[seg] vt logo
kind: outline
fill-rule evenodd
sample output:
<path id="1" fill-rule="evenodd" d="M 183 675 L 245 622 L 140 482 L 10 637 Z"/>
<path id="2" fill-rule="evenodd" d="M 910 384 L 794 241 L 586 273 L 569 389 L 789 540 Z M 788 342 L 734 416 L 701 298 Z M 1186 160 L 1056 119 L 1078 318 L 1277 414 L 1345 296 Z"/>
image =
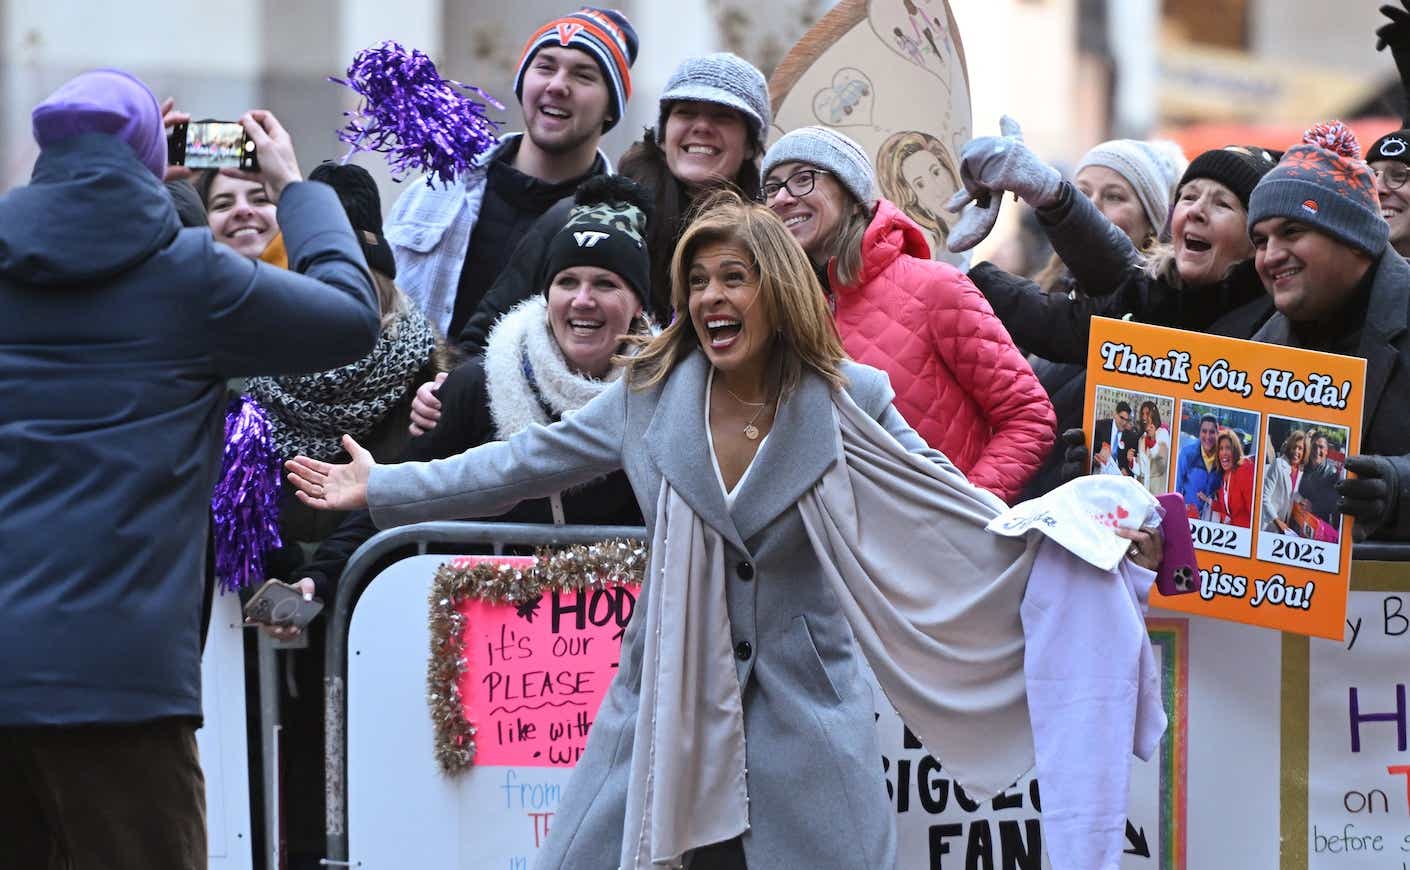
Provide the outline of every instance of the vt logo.
<path id="1" fill-rule="evenodd" d="M 573 233 L 576 243 L 581 247 L 592 248 L 600 241 L 609 237 L 608 233 L 596 231 L 582 231 Z"/>
<path id="2" fill-rule="evenodd" d="M 575 35 L 583 29 L 583 24 L 564 22 L 557 25 L 557 29 L 559 40 L 561 45 L 568 45 Z"/>

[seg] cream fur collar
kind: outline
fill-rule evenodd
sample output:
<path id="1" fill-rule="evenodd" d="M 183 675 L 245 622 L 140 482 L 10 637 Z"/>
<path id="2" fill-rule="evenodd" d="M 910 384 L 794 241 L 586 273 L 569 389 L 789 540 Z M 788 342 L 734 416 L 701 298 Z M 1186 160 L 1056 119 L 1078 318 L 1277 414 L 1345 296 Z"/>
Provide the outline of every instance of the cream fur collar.
<path id="1" fill-rule="evenodd" d="M 551 333 L 547 320 L 547 302 L 540 294 L 524 301 L 508 312 L 495 324 L 487 340 L 484 363 L 491 414 L 498 438 L 502 440 L 533 424 L 547 425 L 564 412 L 581 408 L 623 374 L 621 367 L 614 367 L 607 377 L 600 380 L 579 375 L 570 369 Z M 552 417 L 543 409 L 546 402 Z"/>

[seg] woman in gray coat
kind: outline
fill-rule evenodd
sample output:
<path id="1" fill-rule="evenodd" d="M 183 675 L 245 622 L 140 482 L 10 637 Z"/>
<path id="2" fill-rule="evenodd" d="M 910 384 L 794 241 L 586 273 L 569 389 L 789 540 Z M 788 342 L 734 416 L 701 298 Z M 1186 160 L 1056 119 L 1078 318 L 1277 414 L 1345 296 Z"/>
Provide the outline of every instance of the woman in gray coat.
<path id="1" fill-rule="evenodd" d="M 879 759 L 873 700 L 857 651 L 876 637 L 853 632 L 853 602 L 828 582 L 849 555 L 818 525 L 819 491 L 839 465 L 839 429 L 859 422 L 896 454 L 918 453 L 936 464 L 916 463 L 954 490 L 971 514 L 993 516 L 998 500 L 969 485 L 941 454 L 929 449 L 894 409 L 886 375 L 846 360 L 810 263 L 776 215 L 733 194 L 720 194 L 683 235 L 672 264 L 673 302 L 683 315 L 629 363 L 632 373 L 575 414 L 438 463 L 379 466 L 349 438 L 350 465 L 335 466 L 302 458 L 289 462 L 290 478 L 309 505 L 342 509 L 368 504 L 378 525 L 498 513 L 515 503 L 624 467 L 653 535 L 652 560 L 637 612 L 623 642 L 622 667 L 603 703 L 537 866 L 543 868 L 679 867 L 704 868 L 886 868 L 895 866 L 896 833 Z M 1017 696 L 1022 697 L 1021 634 L 1013 644 L 1018 602 L 1007 567 L 1022 560 L 1024 542 L 991 537 L 958 555 L 1008 593 L 999 614 L 965 600 L 948 639 L 973 651 L 962 676 L 985 687 L 971 710 L 1004 696 L 992 742 L 973 754 L 1001 756 L 1028 738 L 1026 714 L 1019 729 L 1012 708 L 1016 652 Z M 1019 762 L 989 777 L 1003 788 L 1025 766 Z M 961 637 L 960 620 L 981 626 L 979 640 Z"/>

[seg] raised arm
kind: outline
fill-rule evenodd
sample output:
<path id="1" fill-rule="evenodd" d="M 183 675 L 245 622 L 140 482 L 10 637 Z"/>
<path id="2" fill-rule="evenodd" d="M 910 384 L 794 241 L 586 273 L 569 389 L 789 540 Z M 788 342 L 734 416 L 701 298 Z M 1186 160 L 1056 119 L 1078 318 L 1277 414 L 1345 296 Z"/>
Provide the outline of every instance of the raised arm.
<path id="1" fill-rule="evenodd" d="M 1063 181 L 1057 200 L 1051 207 L 1036 209 L 1040 224 L 1057 254 L 1071 273 L 1081 291 L 1089 296 L 1104 296 L 1113 292 L 1124 282 L 1132 269 L 1139 268 L 1139 252 L 1128 236 L 1101 213 L 1090 199 L 1079 193 L 1069 182 Z"/>
<path id="2" fill-rule="evenodd" d="M 209 287 L 192 289 L 208 294 L 207 334 L 214 368 L 226 376 L 273 375 L 321 371 L 350 363 L 370 353 L 380 331 L 379 309 L 370 272 L 341 204 L 331 189 L 318 182 L 302 182 L 290 137 L 271 113 L 256 110 L 241 120 L 260 153 L 260 174 L 236 173 L 263 183 L 278 203 L 277 218 L 289 256 L 289 270 L 250 260 L 212 241 L 207 244 Z"/>
<path id="3" fill-rule="evenodd" d="M 970 280 L 983 294 L 1015 343 L 1026 351 L 1054 362 L 1086 365 L 1091 321 L 1092 316 L 1123 317 L 1130 308 L 1127 289 L 1103 297 L 1071 296 L 1066 293 L 1048 293 L 1031 280 L 1007 272 L 990 263 L 976 264 L 968 273 Z M 1136 290 L 1140 282 L 1131 282 L 1130 287 Z"/>

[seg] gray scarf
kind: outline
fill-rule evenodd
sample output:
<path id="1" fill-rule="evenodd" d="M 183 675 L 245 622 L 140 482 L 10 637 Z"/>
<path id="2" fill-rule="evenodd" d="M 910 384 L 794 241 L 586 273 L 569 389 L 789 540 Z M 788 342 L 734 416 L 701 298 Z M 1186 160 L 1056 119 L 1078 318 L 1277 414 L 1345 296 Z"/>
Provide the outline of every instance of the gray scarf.
<path id="1" fill-rule="evenodd" d="M 340 440 L 344 432 L 360 439 L 368 434 L 413 390 L 435 347 L 435 335 L 431 324 L 417 306 L 409 305 L 383 329 L 372 351 L 360 360 L 339 368 L 306 375 L 250 378 L 245 391 L 258 401 L 269 415 L 274 442 L 280 458 L 302 455 L 330 462 L 342 455 Z"/>

